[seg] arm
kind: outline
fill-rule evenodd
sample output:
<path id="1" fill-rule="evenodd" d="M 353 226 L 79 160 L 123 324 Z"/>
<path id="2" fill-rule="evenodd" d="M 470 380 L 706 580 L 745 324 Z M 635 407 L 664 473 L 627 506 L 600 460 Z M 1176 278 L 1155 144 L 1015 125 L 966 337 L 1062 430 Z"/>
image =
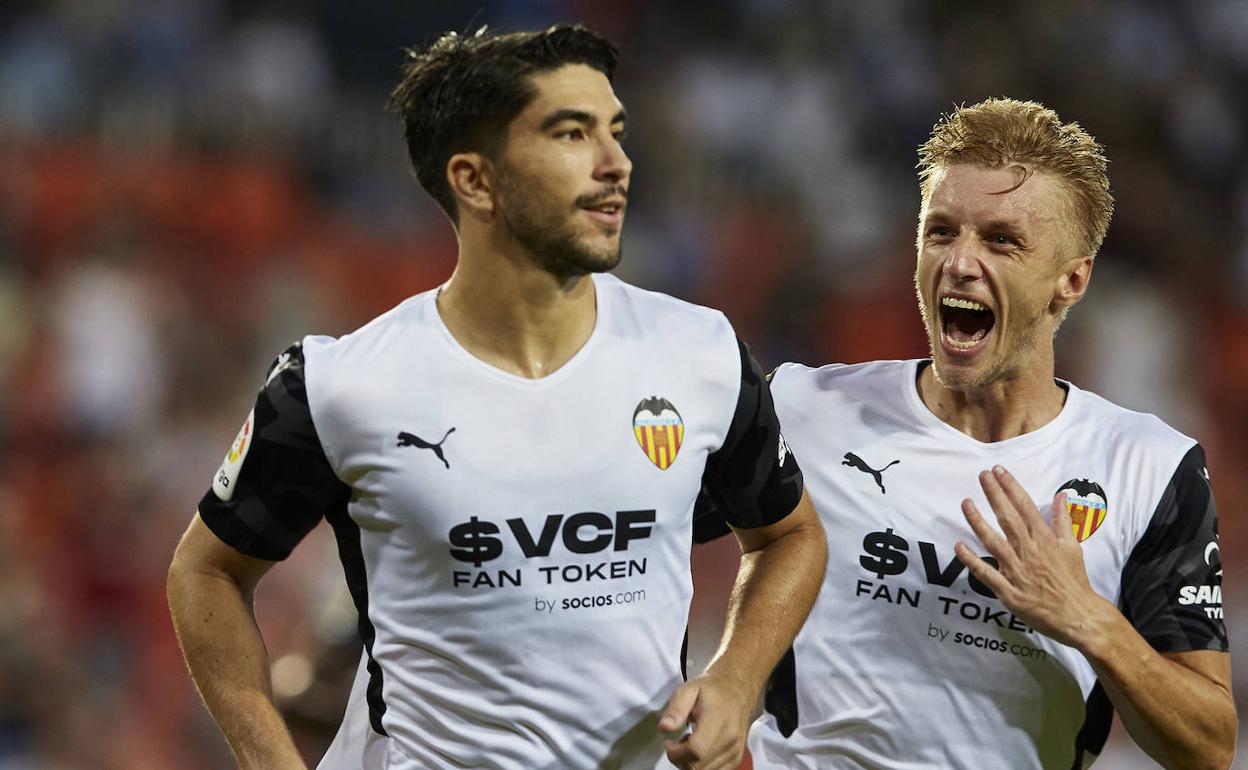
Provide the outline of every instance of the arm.
<path id="1" fill-rule="evenodd" d="M 1009 473 L 999 467 L 979 478 L 1004 535 L 992 529 L 970 500 L 963 501 L 963 512 L 979 538 L 1001 564 L 997 570 L 974 554 L 964 542 L 956 545 L 959 557 L 1010 609 L 1042 633 L 1085 654 L 1131 735 L 1144 750 L 1167 768 L 1227 768 L 1233 758 L 1237 723 L 1230 687 L 1229 654 L 1213 649 L 1159 653 L 1116 606 L 1094 592 L 1087 578 L 1081 547 L 1074 537 L 1064 500 L 1056 499 L 1047 525 L 1025 491 Z M 1167 587 L 1159 583 L 1149 587 L 1154 594 L 1168 594 Z"/>
<path id="2" fill-rule="evenodd" d="M 282 770 L 305 767 L 273 703 L 267 654 L 254 618 L 253 596 L 256 584 L 275 562 L 286 558 L 308 531 L 331 512 L 344 509 L 351 490 L 337 478 L 329 464 L 311 418 L 304 378 L 302 348 L 297 343 L 286 350 L 273 364 L 251 412 L 198 507 L 198 511 L 176 550 L 168 575 L 167 590 L 174 628 L 196 685 L 243 768 Z"/>
<path id="3" fill-rule="evenodd" d="M 730 600 L 723 637 L 716 653 L 703 674 L 687 682 L 672 696 L 660 722 L 660 730 L 674 731 L 687 721 L 696 724 L 696 730 L 677 741 L 668 741 L 668 757 L 679 766 L 697 761 L 697 768 L 735 767 L 743 752 L 750 713 L 768 676 L 793 641 L 812 606 L 823 579 L 826 563 L 826 543 L 823 529 L 805 491 L 797 507 L 785 519 L 765 527 L 734 530 L 742 546 L 743 557 Z"/>
<path id="4" fill-rule="evenodd" d="M 196 514 L 175 552 L 168 574 L 167 593 L 175 632 L 200 695 L 216 720 L 242 769 L 288 770 L 306 768 L 272 698 L 268 656 L 254 618 L 253 598 L 256 584 L 274 563 L 243 555 L 221 541 Z"/>
<path id="5" fill-rule="evenodd" d="M 1160 654 L 1141 637 L 1116 608 L 1106 602 L 1102 612 L 1093 617 L 1087 639 L 1075 646 L 1089 659 L 1131 737 L 1151 756 L 1166 768 L 1228 768 L 1233 758 L 1238 724 L 1231 689 L 1230 654 L 1211 650 Z"/>
<path id="6" fill-rule="evenodd" d="M 738 403 L 722 447 L 708 457 L 702 492 L 694 506 L 693 539 L 704 541 L 731 527 L 740 541 L 743 556 L 728 608 L 724 636 L 707 670 L 679 688 L 666 705 L 658 728 L 671 733 L 687 722 L 694 724 L 694 732 L 667 743 L 668 758 L 682 768 L 735 767 L 743 752 L 748 720 L 765 681 L 791 643 L 810 610 L 825 573 L 826 541 L 819 519 L 803 487 L 801 471 L 783 439 L 768 382 L 744 344 L 738 341 L 741 378 Z"/>

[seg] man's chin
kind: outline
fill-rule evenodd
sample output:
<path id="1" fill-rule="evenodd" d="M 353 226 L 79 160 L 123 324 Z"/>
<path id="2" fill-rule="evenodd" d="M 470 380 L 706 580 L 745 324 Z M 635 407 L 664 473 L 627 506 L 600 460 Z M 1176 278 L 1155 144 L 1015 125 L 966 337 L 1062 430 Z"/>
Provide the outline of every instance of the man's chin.
<path id="1" fill-rule="evenodd" d="M 934 351 L 932 355 L 932 372 L 938 383 L 947 389 L 958 392 L 966 392 L 980 389 L 991 383 L 993 376 L 985 361 L 951 361 Z"/>
<path id="2" fill-rule="evenodd" d="M 617 244 L 615 248 L 593 249 L 582 247 L 568 249 L 547 264 L 552 272 L 565 277 L 575 277 L 588 274 L 609 272 L 619 265 L 622 254 L 621 250 Z"/>

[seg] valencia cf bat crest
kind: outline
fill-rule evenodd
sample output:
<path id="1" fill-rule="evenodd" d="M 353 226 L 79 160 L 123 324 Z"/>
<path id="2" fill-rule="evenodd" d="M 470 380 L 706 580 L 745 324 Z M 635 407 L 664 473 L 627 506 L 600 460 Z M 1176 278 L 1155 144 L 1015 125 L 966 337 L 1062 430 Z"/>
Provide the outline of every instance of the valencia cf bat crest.
<path id="1" fill-rule="evenodd" d="M 675 461 L 683 440 L 684 429 L 683 420 L 673 404 L 664 398 L 652 396 L 642 400 L 636 407 L 633 417 L 633 430 L 639 445 L 649 460 L 661 470 L 666 470 Z"/>
<path id="2" fill-rule="evenodd" d="M 1100 485 L 1087 479 L 1071 479 L 1059 488 L 1058 493 L 1065 493 L 1067 511 L 1071 519 L 1074 536 L 1080 542 L 1087 540 L 1099 527 L 1108 513 L 1108 503 L 1105 491 Z"/>

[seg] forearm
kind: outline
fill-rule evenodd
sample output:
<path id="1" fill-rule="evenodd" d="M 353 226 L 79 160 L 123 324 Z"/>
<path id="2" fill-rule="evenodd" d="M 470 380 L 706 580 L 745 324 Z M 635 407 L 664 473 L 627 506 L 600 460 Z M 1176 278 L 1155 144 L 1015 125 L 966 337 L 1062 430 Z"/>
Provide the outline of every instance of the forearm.
<path id="1" fill-rule="evenodd" d="M 800 629 L 812 606 L 823 580 L 826 564 L 826 543 L 823 532 L 816 521 L 813 526 L 800 526 L 763 547 L 744 554 L 730 599 L 723 635 L 718 650 L 707 668 L 708 672 L 727 675 L 740 682 L 756 700 L 767 678 Z"/>
<path id="2" fill-rule="evenodd" d="M 1225 688 L 1196 672 L 1161 655 L 1144 640 L 1116 608 L 1106 602 L 1093 616 L 1086 639 L 1077 645 L 1089 660 L 1132 738 L 1152 757 L 1167 768 L 1227 768 L 1234 752 L 1237 723 L 1233 698 Z"/>
<path id="3" fill-rule="evenodd" d="M 242 769 L 287 770 L 305 766 L 273 701 L 270 683 L 268 655 L 253 616 L 250 602 L 240 587 L 227 577 L 206 574 L 181 567 L 176 559 L 169 573 L 168 596 L 175 631 L 192 676 L 204 701 L 223 733 Z"/>

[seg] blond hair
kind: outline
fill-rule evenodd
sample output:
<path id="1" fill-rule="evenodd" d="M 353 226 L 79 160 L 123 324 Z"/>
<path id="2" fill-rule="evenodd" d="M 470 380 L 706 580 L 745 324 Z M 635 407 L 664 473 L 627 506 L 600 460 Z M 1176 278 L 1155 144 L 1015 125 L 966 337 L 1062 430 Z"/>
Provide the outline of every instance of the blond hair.
<path id="1" fill-rule="evenodd" d="M 1107 163 L 1103 147 L 1077 123 L 1063 123 L 1055 112 L 1036 102 L 1001 98 L 991 98 L 969 107 L 961 106 L 941 118 L 934 127 L 930 138 L 919 149 L 919 180 L 924 201 L 931 192 L 931 177 L 936 170 L 964 163 L 982 165 L 995 168 L 1013 164 L 1023 165 L 1027 170 L 1048 172 L 1059 178 L 1069 192 L 1079 221 L 1079 247 L 1081 255 L 1095 256 L 1107 232 L 1114 204 L 1106 173 Z"/>

